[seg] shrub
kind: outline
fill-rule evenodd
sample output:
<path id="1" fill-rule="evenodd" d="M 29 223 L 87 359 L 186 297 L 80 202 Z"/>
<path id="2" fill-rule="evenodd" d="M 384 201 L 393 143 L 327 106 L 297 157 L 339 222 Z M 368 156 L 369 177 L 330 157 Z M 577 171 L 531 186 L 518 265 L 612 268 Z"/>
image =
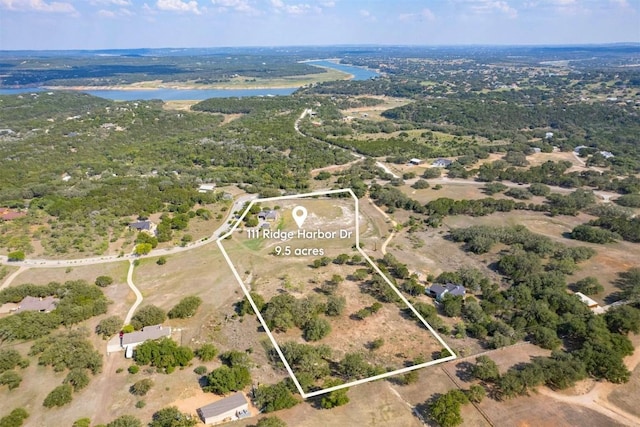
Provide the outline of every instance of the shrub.
<path id="1" fill-rule="evenodd" d="M 108 423 L 105 427 L 142 427 L 141 421 L 131 415 L 123 415 Z"/>
<path id="2" fill-rule="evenodd" d="M 292 407 L 299 403 L 299 400 L 295 398 L 284 380 L 283 381 L 274 385 L 265 386 L 265 385 L 258 387 L 255 391 L 255 403 L 263 412 L 267 413 Z"/>
<path id="3" fill-rule="evenodd" d="M 21 427 L 25 419 L 29 417 L 29 413 L 25 409 L 21 408 L 17 408 L 12 410 L 10 414 L 1 418 L 0 419 L 0 427 Z"/>
<path id="4" fill-rule="evenodd" d="M 172 406 L 172 407 L 163 408 L 153 414 L 151 423 L 149 423 L 148 427 L 194 427 L 199 421 L 187 414 L 185 414 L 180 412 L 177 407 Z"/>
<path id="5" fill-rule="evenodd" d="M 153 305 L 149 305 L 139 309 L 132 318 L 131 323 L 136 330 L 139 330 L 146 326 L 155 325 L 160 324 L 164 322 L 166 318 L 165 312 L 161 309 Z"/>
<path id="6" fill-rule="evenodd" d="M 143 379 L 136 382 L 129 389 L 130 393 L 136 396 L 142 396 L 146 395 L 148 391 L 152 388 L 154 384 L 152 380 L 147 378 L 148 379 Z"/>
<path id="7" fill-rule="evenodd" d="M 19 261 L 24 261 L 25 259 L 25 253 L 22 251 L 13 251 L 8 254 L 8 261 L 18 262 Z"/>
<path id="8" fill-rule="evenodd" d="M 597 294 L 604 291 L 604 287 L 600 284 L 597 278 L 590 276 L 588 276 L 576 282 L 575 285 L 576 290 L 586 295 L 592 295 Z"/>
<path id="9" fill-rule="evenodd" d="M 193 316 L 202 302 L 201 298 L 197 296 L 189 296 L 184 298 L 175 306 L 170 310 L 167 314 L 170 319 L 179 318 L 188 318 Z"/>
<path id="10" fill-rule="evenodd" d="M 287 424 L 279 418 L 274 416 L 275 417 L 268 417 L 260 419 L 255 425 L 251 426 L 252 427 L 287 427 Z"/>
<path id="11" fill-rule="evenodd" d="M 0 385 L 7 385 L 9 390 L 13 390 L 19 386 L 23 378 L 16 372 L 12 370 L 8 370 L 0 374 Z"/>
<path id="12" fill-rule="evenodd" d="M 103 336 L 103 339 L 107 339 L 117 333 L 122 329 L 123 321 L 119 316 L 109 316 L 109 317 L 102 319 L 96 327 L 95 332 L 98 334 Z"/>
<path id="13" fill-rule="evenodd" d="M 162 339 L 153 341 L 147 341 L 137 347 L 134 353 L 134 358 L 137 364 L 142 365 L 150 365 L 163 370 L 167 373 L 171 373 L 176 366 L 187 366 L 194 356 L 193 352 L 190 348 L 182 346 L 178 346 L 171 338 L 163 338 Z"/>
<path id="14" fill-rule="evenodd" d="M 50 408 L 55 406 L 60 407 L 66 405 L 72 401 L 72 395 L 73 389 L 71 385 L 67 384 L 63 384 L 55 388 L 48 394 L 43 403 L 43 406 Z"/>
<path id="15" fill-rule="evenodd" d="M 140 400 L 136 402 L 135 407 L 139 409 L 141 409 L 145 407 L 146 406 L 146 402 L 144 400 Z"/>
<path id="16" fill-rule="evenodd" d="M 209 343 L 204 343 L 200 348 L 195 351 L 195 354 L 201 361 L 206 362 L 213 360 L 217 354 L 218 350 L 214 345 Z"/>
<path id="17" fill-rule="evenodd" d="M 203 375 L 207 373 L 207 367 L 202 365 L 197 367 L 194 370 L 195 373 L 199 375 Z"/>
<path id="18" fill-rule="evenodd" d="M 90 427 L 91 421 L 91 419 L 89 418 L 80 418 L 73 423 L 72 427 Z"/>
<path id="19" fill-rule="evenodd" d="M 317 341 L 323 338 L 328 335 L 331 331 L 331 327 L 328 321 L 324 319 L 316 317 L 307 322 L 304 328 L 303 335 L 305 340 L 310 341 Z"/>
<path id="20" fill-rule="evenodd" d="M 76 392 L 84 388 L 89 384 L 90 380 L 89 376 L 87 374 L 84 369 L 79 368 L 75 368 L 70 371 L 64 379 L 63 384 L 70 384 Z"/>
<path id="21" fill-rule="evenodd" d="M 157 265 L 165 265 L 167 261 L 167 258 L 163 256 L 162 256 L 158 258 L 156 262 Z"/>
<path id="22" fill-rule="evenodd" d="M 98 276 L 95 281 L 95 284 L 100 287 L 106 287 L 112 284 L 113 284 L 114 280 L 112 277 L 103 275 L 102 276 Z"/>
<path id="23" fill-rule="evenodd" d="M 233 391 L 239 391 L 251 383 L 251 377 L 248 368 L 241 366 L 230 367 L 226 366 L 221 366 L 221 367 L 212 371 L 207 377 L 207 384 L 204 388 L 205 391 L 211 392 L 222 395 L 227 394 Z"/>
<path id="24" fill-rule="evenodd" d="M 131 374 L 136 374 L 138 373 L 140 368 L 139 367 L 138 365 L 132 365 L 128 367 L 128 372 Z"/>

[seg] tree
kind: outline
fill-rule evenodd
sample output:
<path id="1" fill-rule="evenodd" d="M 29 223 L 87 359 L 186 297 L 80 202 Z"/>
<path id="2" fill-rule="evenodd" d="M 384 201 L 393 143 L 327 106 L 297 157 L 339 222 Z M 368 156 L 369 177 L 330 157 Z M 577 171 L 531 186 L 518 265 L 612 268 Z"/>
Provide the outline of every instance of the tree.
<path id="1" fill-rule="evenodd" d="M 112 336 L 119 332 L 122 328 L 123 324 L 123 320 L 118 316 L 111 316 L 101 320 L 95 329 L 96 333 L 103 336 L 103 339 L 107 339 Z"/>
<path id="2" fill-rule="evenodd" d="M 349 400 L 347 393 L 349 389 L 347 388 L 343 388 L 336 390 L 332 391 L 327 394 L 323 395 L 320 402 L 320 406 L 324 409 L 329 409 L 347 404 Z M 324 388 L 328 388 L 336 386 L 343 384 L 342 380 L 331 380 L 333 381 L 328 381 L 324 384 Z"/>
<path id="3" fill-rule="evenodd" d="M 9 370 L 13 369 L 17 366 L 24 368 L 29 365 L 29 360 L 26 358 L 23 359 L 19 352 L 14 349 L 0 349 L 0 373 Z"/>
<path id="4" fill-rule="evenodd" d="M 217 348 L 213 344 L 205 343 L 196 350 L 195 354 L 201 361 L 206 362 L 210 361 L 214 359 L 218 352 Z"/>
<path id="5" fill-rule="evenodd" d="M 0 418 L 0 427 L 21 427 L 25 419 L 29 417 L 29 413 L 25 409 L 21 408 L 17 408 L 13 410 L 9 413 L 10 414 Z"/>
<path id="6" fill-rule="evenodd" d="M 619 278 L 616 283 L 618 287 L 622 289 L 624 297 L 628 300 L 634 302 L 640 301 L 640 267 L 634 267 L 625 272 L 619 273 Z"/>
<path id="7" fill-rule="evenodd" d="M 294 397 L 291 391 L 284 381 L 273 385 L 266 386 L 262 385 L 255 390 L 255 400 L 256 406 L 266 413 L 273 412 L 278 410 L 285 409 L 292 407 L 299 403 L 299 400 Z"/>
<path id="8" fill-rule="evenodd" d="M 123 415 L 108 423 L 105 427 L 142 427 L 142 422 L 135 417 L 131 415 Z"/>
<path id="9" fill-rule="evenodd" d="M 136 396 L 142 396 L 146 395 L 148 391 L 152 388 L 154 384 L 151 379 L 145 378 L 134 383 L 129 389 L 130 393 Z"/>
<path id="10" fill-rule="evenodd" d="M 248 368 L 243 366 L 239 366 L 229 367 L 225 365 L 218 368 L 209 373 L 206 378 L 206 385 L 204 388 L 205 391 L 223 395 L 227 394 L 233 391 L 238 391 L 251 384 L 251 377 Z"/>
<path id="11" fill-rule="evenodd" d="M 308 321 L 305 326 L 303 332 L 304 339 L 308 341 L 317 341 L 323 338 L 328 335 L 331 331 L 331 327 L 329 323 L 326 319 L 316 317 Z"/>
<path id="12" fill-rule="evenodd" d="M 486 391 L 485 388 L 480 385 L 474 384 L 475 385 L 471 385 L 470 389 L 466 392 L 467 397 L 471 402 L 475 403 L 479 403 L 483 400 L 486 395 Z"/>
<path id="13" fill-rule="evenodd" d="M 275 417 L 266 417 L 261 419 L 254 425 L 251 427 L 287 427 L 287 424 L 279 418 L 274 416 Z"/>
<path id="14" fill-rule="evenodd" d="M 70 384 L 64 384 L 55 388 L 48 394 L 43 403 L 43 406 L 50 408 L 56 406 L 60 407 L 65 405 L 71 402 L 73 389 Z"/>
<path id="15" fill-rule="evenodd" d="M 343 313 L 346 306 L 346 299 L 344 296 L 330 295 L 327 300 L 326 308 L 325 313 L 328 316 L 338 316 Z"/>
<path id="16" fill-rule="evenodd" d="M 576 291 L 580 292 L 586 295 L 592 295 L 600 293 L 604 291 L 604 287 L 600 283 L 596 277 L 589 276 L 580 280 L 575 283 L 575 287 Z"/>
<path id="17" fill-rule="evenodd" d="M 159 265 L 165 265 L 167 262 L 167 258 L 165 256 L 161 256 L 157 259 L 156 264 Z"/>
<path id="18" fill-rule="evenodd" d="M 163 323 L 166 319 L 166 315 L 164 311 L 158 307 L 152 305 L 148 305 L 139 309 L 132 318 L 131 323 L 137 331 L 146 326 L 155 325 Z"/>
<path id="19" fill-rule="evenodd" d="M 194 356 L 193 352 L 189 347 L 183 346 L 179 346 L 171 339 L 167 337 L 157 340 L 149 340 L 136 347 L 134 354 L 134 359 L 138 365 L 151 365 L 163 370 L 167 373 L 171 373 L 176 366 L 187 366 Z"/>
<path id="20" fill-rule="evenodd" d="M 460 405 L 468 402 L 467 396 L 461 391 L 456 389 L 450 391 L 436 399 L 429 407 L 429 416 L 434 420 L 442 427 L 454 427 L 461 424 L 463 420 L 460 413 Z"/>
<path id="21" fill-rule="evenodd" d="M 0 385 L 7 385 L 9 390 L 13 390 L 19 386 L 23 378 L 15 371 L 11 370 L 8 370 L 0 374 Z"/>
<path id="22" fill-rule="evenodd" d="M 142 255 L 146 255 L 150 253 L 153 248 L 151 243 L 140 243 L 136 245 L 134 250 L 134 254 L 139 256 Z"/>
<path id="23" fill-rule="evenodd" d="M 171 309 L 167 314 L 170 319 L 179 318 L 188 318 L 193 316 L 202 302 L 201 298 L 197 296 L 187 296 L 181 300 L 178 304 Z"/>
<path id="24" fill-rule="evenodd" d="M 17 250 L 19 251 L 14 251 L 9 253 L 8 256 L 8 261 L 13 262 L 17 262 L 24 261 L 25 259 L 25 253 L 22 251 Z"/>
<path id="25" fill-rule="evenodd" d="M 160 410 L 153 414 L 151 424 L 150 422 L 149 427 L 192 427 L 199 423 L 197 419 L 179 411 L 178 407 L 168 407 Z"/>
<path id="26" fill-rule="evenodd" d="M 82 418 L 75 420 L 72 426 L 73 427 L 90 427 L 91 423 L 91 419 L 89 418 Z"/>
<path id="27" fill-rule="evenodd" d="M 629 305 L 621 305 L 609 310 L 605 313 L 605 318 L 608 328 L 612 332 L 622 334 L 624 335 L 630 332 L 640 333 L 640 309 L 638 309 Z"/>
<path id="28" fill-rule="evenodd" d="M 500 376 L 497 364 L 491 359 L 487 356 L 483 355 L 476 358 L 476 364 L 473 366 L 472 371 L 473 376 L 478 379 L 484 381 L 492 382 L 497 380 Z"/>
<path id="29" fill-rule="evenodd" d="M 445 315 L 449 317 L 457 317 L 461 315 L 462 311 L 463 298 L 459 295 L 451 295 L 447 293 L 442 299 L 442 308 Z"/>
<path id="30" fill-rule="evenodd" d="M 83 389 L 89 384 L 90 380 L 89 376 L 87 374 L 85 369 L 79 368 L 75 368 L 70 371 L 64 379 L 63 384 L 70 384 L 76 392 Z"/>
<path id="31" fill-rule="evenodd" d="M 112 277 L 104 275 L 100 276 L 98 276 L 95 280 L 95 284 L 100 287 L 106 287 L 112 284 L 113 284 L 114 281 Z"/>

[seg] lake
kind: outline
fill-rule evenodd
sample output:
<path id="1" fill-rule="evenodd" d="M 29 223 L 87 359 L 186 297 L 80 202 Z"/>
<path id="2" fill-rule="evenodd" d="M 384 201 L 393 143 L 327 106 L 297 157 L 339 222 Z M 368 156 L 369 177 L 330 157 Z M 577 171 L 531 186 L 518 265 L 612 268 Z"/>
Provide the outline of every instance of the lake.
<path id="1" fill-rule="evenodd" d="M 202 100 L 212 98 L 263 96 L 284 96 L 289 95 L 296 91 L 299 87 L 291 87 L 287 88 L 259 89 L 162 89 L 136 90 L 94 90 L 82 91 L 92 95 L 108 99 L 121 101 L 144 100 L 159 99 L 164 101 L 179 100 Z M 306 61 L 310 65 L 331 68 L 354 75 L 353 80 L 364 80 L 379 76 L 379 74 L 368 69 L 340 64 L 325 60 Z M 23 89 L 0 89 L 0 95 L 9 95 L 40 92 L 49 90 L 41 88 L 25 88 Z"/>

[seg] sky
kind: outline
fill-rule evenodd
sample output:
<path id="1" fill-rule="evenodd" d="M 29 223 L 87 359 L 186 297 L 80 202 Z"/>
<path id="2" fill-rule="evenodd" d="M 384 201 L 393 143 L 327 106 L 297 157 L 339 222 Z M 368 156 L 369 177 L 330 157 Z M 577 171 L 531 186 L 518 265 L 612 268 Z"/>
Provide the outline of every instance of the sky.
<path id="1" fill-rule="evenodd" d="M 640 0 L 0 0 L 0 50 L 37 50 L 196 47 L 345 45 L 356 44 L 411 45 L 466 45 L 571 44 L 640 42 Z"/>

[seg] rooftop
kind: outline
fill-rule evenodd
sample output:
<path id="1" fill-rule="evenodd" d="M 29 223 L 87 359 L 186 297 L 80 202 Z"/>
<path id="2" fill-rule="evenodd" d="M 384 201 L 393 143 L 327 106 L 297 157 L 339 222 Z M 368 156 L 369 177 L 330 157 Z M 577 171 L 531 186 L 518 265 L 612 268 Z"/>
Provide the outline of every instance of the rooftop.
<path id="1" fill-rule="evenodd" d="M 44 298 L 33 297 L 31 296 L 27 296 L 20 302 L 16 313 L 27 311 L 49 312 L 55 309 L 59 301 L 60 300 L 52 296 L 48 296 Z"/>
<path id="2" fill-rule="evenodd" d="M 214 417 L 220 415 L 237 408 L 248 403 L 246 397 L 242 393 L 238 392 L 230 396 L 202 407 L 197 410 L 200 415 L 204 418 Z"/>
<path id="3" fill-rule="evenodd" d="M 151 326 L 145 326 L 142 330 L 124 334 L 122 340 L 122 346 L 139 343 L 148 340 L 152 340 L 170 336 L 171 332 L 171 327 L 164 327 L 161 325 L 153 325 Z"/>

